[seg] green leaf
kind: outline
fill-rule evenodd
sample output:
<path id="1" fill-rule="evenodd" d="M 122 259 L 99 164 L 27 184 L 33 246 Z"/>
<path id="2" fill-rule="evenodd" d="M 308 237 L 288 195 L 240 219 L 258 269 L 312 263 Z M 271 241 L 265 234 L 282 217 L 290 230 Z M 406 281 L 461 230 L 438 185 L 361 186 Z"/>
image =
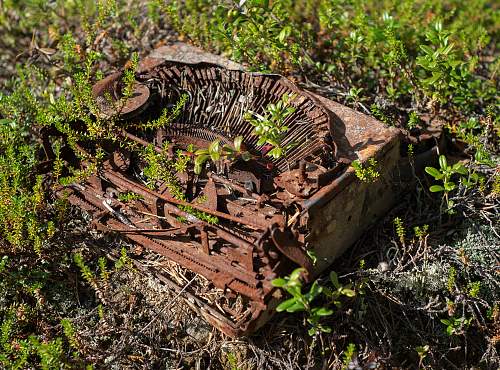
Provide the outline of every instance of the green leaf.
<path id="1" fill-rule="evenodd" d="M 210 155 L 210 159 L 211 157 L 212 161 L 216 161 L 220 159 L 220 157 L 221 157 L 219 152 L 217 151 L 213 152 L 211 152 Z"/>
<path id="2" fill-rule="evenodd" d="M 296 298 L 292 298 L 294 297 L 291 298 L 284 301 L 276 307 L 276 311 L 278 312 L 282 312 L 287 310 L 289 307 L 293 306 L 296 302 Z"/>
<path id="3" fill-rule="evenodd" d="M 448 326 L 453 324 L 452 323 L 451 320 L 447 319 L 443 319 L 439 320 L 444 324 Z"/>
<path id="4" fill-rule="evenodd" d="M 456 186 L 455 183 L 451 182 L 448 182 L 444 183 L 444 186 L 445 190 L 449 192 L 450 191 L 454 190 Z"/>
<path id="5" fill-rule="evenodd" d="M 289 281 L 287 286 L 286 289 L 289 294 L 296 298 L 299 298 L 303 296 L 301 290 L 301 285 L 297 280 L 293 285 L 294 281 Z"/>
<path id="6" fill-rule="evenodd" d="M 200 165 L 207 161 L 209 157 L 208 154 L 202 154 L 197 156 L 196 157 L 194 162 L 196 166 L 196 164 L 200 164 Z"/>
<path id="7" fill-rule="evenodd" d="M 453 166 L 453 170 L 458 173 L 462 175 L 467 175 L 468 173 L 468 171 L 466 167 L 461 163 L 457 163 Z"/>
<path id="8" fill-rule="evenodd" d="M 335 288 L 338 289 L 340 288 L 340 283 L 339 283 L 337 274 L 333 271 L 329 273 L 329 276 L 331 281 Z"/>
<path id="9" fill-rule="evenodd" d="M 237 136 L 234 140 L 234 147 L 237 152 L 241 151 L 241 145 L 243 141 L 243 136 L 239 135 L 241 136 Z"/>
<path id="10" fill-rule="evenodd" d="M 430 192 L 440 192 L 445 190 L 443 186 L 437 185 L 433 185 L 429 188 Z"/>
<path id="11" fill-rule="evenodd" d="M 267 155 L 272 157 L 276 159 L 280 158 L 282 156 L 283 152 L 282 148 L 278 147 L 275 147 L 267 153 Z"/>
<path id="12" fill-rule="evenodd" d="M 195 174 L 199 175 L 201 173 L 202 169 L 202 165 L 200 164 L 195 164 L 194 166 L 194 170 Z"/>
<path id="13" fill-rule="evenodd" d="M 266 138 L 264 137 L 260 137 L 257 143 L 258 146 L 264 145 L 266 142 Z"/>
<path id="14" fill-rule="evenodd" d="M 430 175 L 432 176 L 437 180 L 441 179 L 442 177 L 442 176 L 441 172 L 437 169 L 433 167 L 425 167 L 425 171 Z"/>
<path id="15" fill-rule="evenodd" d="M 447 168 L 447 160 L 445 156 L 444 155 L 440 155 L 439 157 L 439 161 L 440 167 L 443 171 L 444 170 Z"/>
<path id="16" fill-rule="evenodd" d="M 446 48 L 442 50 L 442 53 L 445 55 L 449 54 L 452 50 L 454 46 L 453 42 L 452 44 L 451 42 Z"/>
<path id="17" fill-rule="evenodd" d="M 426 83 L 430 85 L 432 85 L 436 83 L 440 78 L 441 80 L 442 74 L 443 76 L 442 72 L 433 72 L 432 77 L 429 78 L 425 80 Z"/>
<path id="18" fill-rule="evenodd" d="M 199 156 L 199 155 L 208 154 L 208 150 L 206 149 L 199 149 L 195 151 L 194 155 Z"/>
<path id="19" fill-rule="evenodd" d="M 208 150 L 210 154 L 214 153 L 218 153 L 219 152 L 220 144 L 220 140 L 218 139 L 216 139 L 209 145 Z"/>
<path id="20" fill-rule="evenodd" d="M 287 308 L 286 311 L 291 313 L 304 311 L 305 309 L 305 307 L 303 303 L 299 301 L 296 300 L 295 303 Z"/>
<path id="21" fill-rule="evenodd" d="M 325 333 L 331 333 L 332 329 L 331 327 L 327 326 L 320 326 L 320 330 Z"/>
<path id="22" fill-rule="evenodd" d="M 208 154 L 203 154 L 196 157 L 194 163 L 194 171 L 196 174 L 200 174 L 202 170 L 203 167 L 202 166 L 208 159 L 209 158 Z"/>
<path id="23" fill-rule="evenodd" d="M 276 287 L 282 287 L 287 284 L 287 281 L 285 279 L 281 278 L 278 278 L 271 281 L 272 285 Z"/>
<path id="24" fill-rule="evenodd" d="M 316 281 L 315 280 L 310 289 L 310 290 L 307 295 L 308 302 L 310 302 L 316 298 L 322 291 L 322 286 Z"/>
<path id="25" fill-rule="evenodd" d="M 290 35 L 291 31 L 291 27 L 289 26 L 285 26 L 281 31 L 278 36 L 278 40 L 281 42 L 282 42 Z"/>
<path id="26" fill-rule="evenodd" d="M 346 296 L 349 297 L 354 297 L 356 294 L 354 290 L 345 288 L 341 290 L 341 293 Z"/>
<path id="27" fill-rule="evenodd" d="M 430 46 L 424 45 L 420 45 L 420 47 L 426 54 L 430 55 L 434 53 L 434 50 L 429 47 Z"/>
<path id="28" fill-rule="evenodd" d="M 320 308 L 315 308 L 311 311 L 313 315 L 320 316 L 328 316 L 333 314 L 334 312 L 333 310 L 325 307 L 318 307 Z"/>
<path id="29" fill-rule="evenodd" d="M 297 268 L 290 274 L 289 279 L 292 280 L 298 280 L 300 278 L 301 274 L 306 272 L 306 269 L 304 268 Z"/>

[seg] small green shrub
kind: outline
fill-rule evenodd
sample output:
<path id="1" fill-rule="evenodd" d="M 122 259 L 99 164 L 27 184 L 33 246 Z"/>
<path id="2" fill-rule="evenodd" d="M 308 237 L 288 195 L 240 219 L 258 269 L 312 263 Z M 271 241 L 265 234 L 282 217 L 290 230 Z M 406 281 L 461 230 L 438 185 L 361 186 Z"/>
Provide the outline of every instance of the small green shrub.
<path id="1" fill-rule="evenodd" d="M 318 281 L 314 281 L 307 292 L 302 291 L 303 286 L 301 280 L 301 275 L 306 270 L 302 268 L 297 268 L 290 275 L 282 278 L 274 279 L 272 282 L 273 286 L 281 288 L 291 295 L 292 297 L 284 301 L 277 306 L 276 310 L 280 312 L 284 311 L 292 313 L 299 312 L 306 312 L 307 316 L 307 321 L 310 326 L 309 335 L 313 336 L 321 332 L 330 333 L 332 329 L 328 326 L 322 324 L 321 322 L 324 317 L 332 315 L 335 312 L 329 307 L 341 308 L 342 304 L 340 299 L 343 295 L 350 298 L 356 295 L 350 284 L 344 286 L 339 283 L 337 276 L 335 272 L 330 272 L 330 280 L 332 287 L 320 285 Z M 313 302 L 322 296 L 326 301 L 325 305 L 314 306 Z"/>
<path id="2" fill-rule="evenodd" d="M 442 205 L 447 204 L 447 213 L 453 213 L 454 202 L 449 199 L 451 192 L 458 186 L 451 179 L 453 175 L 461 175 L 461 183 L 468 187 L 469 187 L 478 182 L 479 176 L 475 173 L 469 173 L 469 170 L 461 163 L 457 163 L 452 166 L 448 165 L 445 155 L 440 155 L 439 160 L 440 169 L 437 169 L 433 167 L 426 167 L 425 170 L 429 175 L 433 176 L 435 180 L 442 181 L 442 185 L 433 185 L 428 189 L 432 192 L 443 192 L 443 198 Z"/>
<path id="3" fill-rule="evenodd" d="M 254 128 L 253 133 L 259 137 L 257 144 L 260 146 L 265 144 L 270 146 L 272 148 L 266 152 L 266 155 L 275 158 L 280 158 L 286 155 L 287 151 L 297 144 L 295 143 L 289 143 L 283 146 L 282 141 L 284 136 L 288 130 L 288 127 L 283 123 L 287 118 L 295 112 L 296 108 L 290 105 L 290 102 L 294 99 L 293 95 L 286 94 L 276 103 L 272 103 L 268 104 L 263 115 L 258 114 L 254 112 L 247 112 L 244 117 Z"/>
<path id="4" fill-rule="evenodd" d="M 379 177 L 380 173 L 377 168 L 378 165 L 376 160 L 373 158 L 369 158 L 365 164 L 363 164 L 358 160 L 353 161 L 351 164 L 355 171 L 355 174 L 362 182 L 371 183 L 375 182 Z"/>

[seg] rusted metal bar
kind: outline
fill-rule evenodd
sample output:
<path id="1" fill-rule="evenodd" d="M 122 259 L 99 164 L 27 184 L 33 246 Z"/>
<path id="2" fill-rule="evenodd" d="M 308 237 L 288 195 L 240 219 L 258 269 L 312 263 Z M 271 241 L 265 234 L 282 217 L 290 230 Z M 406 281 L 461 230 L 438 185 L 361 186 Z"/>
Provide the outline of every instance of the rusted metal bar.
<path id="1" fill-rule="evenodd" d="M 256 220 L 252 221 L 245 220 L 231 215 L 209 209 L 196 204 L 183 201 L 168 196 L 164 194 L 155 193 L 149 189 L 122 176 L 117 174 L 113 170 L 108 170 L 103 175 L 104 177 L 113 182 L 124 187 L 132 190 L 142 196 L 159 198 L 167 202 L 192 208 L 230 221 L 244 224 L 247 226 L 257 229 L 264 229 L 269 226 L 268 224 L 260 223 Z M 176 208 L 177 209 L 169 208 L 174 212 L 180 213 L 181 216 L 189 215 L 189 217 L 195 217 L 185 212 L 183 212 Z"/>

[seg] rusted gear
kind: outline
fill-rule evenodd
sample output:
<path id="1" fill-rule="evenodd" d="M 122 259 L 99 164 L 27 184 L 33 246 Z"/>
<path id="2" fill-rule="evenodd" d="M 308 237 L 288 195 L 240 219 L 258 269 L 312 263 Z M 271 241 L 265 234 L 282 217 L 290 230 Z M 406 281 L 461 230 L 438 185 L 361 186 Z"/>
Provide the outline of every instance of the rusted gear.
<path id="1" fill-rule="evenodd" d="M 130 119 L 144 111 L 148 106 L 150 95 L 150 90 L 146 85 L 139 83 L 134 83 L 132 95 L 129 99 L 123 99 L 123 84 L 121 81 L 123 74 L 122 72 L 116 72 L 95 84 L 92 89 L 92 94 L 95 99 L 100 110 L 100 116 L 107 118 L 118 115 L 123 118 Z"/>

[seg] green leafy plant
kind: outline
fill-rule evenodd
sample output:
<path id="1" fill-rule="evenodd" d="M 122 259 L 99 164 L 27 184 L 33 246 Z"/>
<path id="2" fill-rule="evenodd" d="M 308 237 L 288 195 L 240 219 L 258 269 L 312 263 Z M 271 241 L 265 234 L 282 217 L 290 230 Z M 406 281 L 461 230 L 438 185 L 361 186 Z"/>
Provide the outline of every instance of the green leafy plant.
<path id="1" fill-rule="evenodd" d="M 248 60 L 252 65 L 266 71 L 268 63 L 272 67 L 283 67 L 284 63 L 282 56 L 286 55 L 292 63 L 300 67 L 305 63 L 312 63 L 303 46 L 307 46 L 308 34 L 299 28 L 294 26 L 289 17 L 289 6 L 286 1 L 249 0 L 236 5 L 222 4 L 216 7 L 212 24 L 215 29 L 216 40 L 226 48 L 230 49 L 235 60 Z"/>
<path id="2" fill-rule="evenodd" d="M 120 256 L 115 262 L 115 266 L 114 264 L 115 271 L 118 271 L 125 267 L 131 268 L 132 266 L 132 260 L 131 262 L 129 255 L 128 257 L 127 251 L 125 247 L 122 247 L 120 251 Z"/>
<path id="3" fill-rule="evenodd" d="M 83 278 L 92 288 L 96 293 L 98 297 L 102 302 L 103 304 L 107 304 L 108 298 L 108 294 L 110 287 L 110 277 L 125 267 L 132 268 L 132 264 L 128 256 L 125 248 L 122 248 L 120 252 L 120 257 L 115 262 L 113 269 L 109 269 L 107 259 L 102 256 L 97 259 L 97 267 L 95 268 L 95 272 L 80 253 L 75 253 L 73 256 L 73 260 L 79 268 Z"/>
<path id="4" fill-rule="evenodd" d="M 408 129 L 412 129 L 417 127 L 421 121 L 417 113 L 413 111 L 414 112 L 410 112 L 407 124 Z"/>
<path id="5" fill-rule="evenodd" d="M 428 354 L 430 347 L 429 345 L 425 345 L 423 346 L 417 346 L 415 349 L 419 357 L 419 368 L 422 368 L 423 366 L 424 361 Z"/>
<path id="6" fill-rule="evenodd" d="M 228 145 L 220 146 L 220 140 L 216 140 L 211 143 L 207 149 L 199 149 L 194 153 L 195 157 L 194 164 L 194 171 L 196 174 L 200 174 L 204 165 L 208 160 L 212 160 L 214 162 L 221 160 L 233 161 L 239 158 L 246 161 L 250 159 L 251 157 L 250 153 L 242 150 L 243 136 L 239 136 L 234 139 L 233 147 Z"/>
<path id="7" fill-rule="evenodd" d="M 81 273 L 83 277 L 87 282 L 88 283 L 97 290 L 99 289 L 98 286 L 98 279 L 96 275 L 94 274 L 90 268 L 85 262 L 82 255 L 78 253 L 76 254 L 75 254 L 73 258 L 75 263 L 80 269 Z"/>
<path id="8" fill-rule="evenodd" d="M 349 344 L 344 352 L 343 357 L 343 365 L 342 369 L 344 370 L 349 369 L 349 367 L 351 363 L 356 355 L 356 345 L 353 343 L 349 343 Z"/>
<path id="9" fill-rule="evenodd" d="M 489 1 L 417 1 L 281 0 L 265 1 L 157 0 L 144 2 L 98 1 L 6 1 L 0 6 L 0 27 L 2 54 L 0 61 L 0 119 L 9 120 L 0 137 L 0 179 L 0 249 L 11 257 L 0 261 L 0 302 L 5 296 L 10 306 L 0 306 L 0 368 L 85 368 L 83 363 L 70 359 L 71 337 L 81 340 L 75 324 L 74 334 L 61 336 L 60 318 L 52 316 L 73 305 L 72 300 L 52 306 L 46 287 L 65 279 L 69 263 L 57 253 L 59 243 L 51 243 L 50 236 L 64 227 L 62 215 L 70 206 L 45 195 L 46 185 L 75 182 L 98 170 L 102 151 L 97 149 L 96 158 L 80 155 L 79 159 L 91 163 L 86 172 L 73 169 L 59 157 L 53 164 L 53 175 L 37 177 L 40 148 L 30 134 L 42 127 L 56 128 L 69 142 L 52 143 L 56 156 L 73 148 L 81 140 L 117 140 L 116 130 L 127 123 L 93 117 L 99 112 L 91 99 L 91 84 L 130 58 L 133 66 L 125 71 L 124 85 L 131 83 L 136 57 L 131 51 L 144 49 L 143 36 L 162 37 L 166 24 L 176 30 L 180 38 L 245 63 L 245 68 L 278 72 L 394 126 L 423 130 L 438 117 L 446 122 L 445 139 L 473 159 L 464 163 L 469 175 L 454 174 L 451 179 L 457 186 L 449 194 L 456 207 L 471 219 L 489 245 L 496 245 L 472 213 L 483 212 L 495 226 L 494 212 L 500 191 L 500 177 L 496 170 L 499 127 L 498 111 L 498 8 Z M 416 344 L 432 343 L 432 356 L 426 345 L 417 350 L 421 367 L 499 367 L 490 353 L 495 337 L 487 337 L 499 322 L 495 275 L 483 241 L 474 241 L 466 255 L 435 240 L 446 233 L 446 244 L 463 228 L 452 219 L 453 230 L 432 225 L 432 247 L 414 251 L 402 275 L 385 274 L 389 280 L 369 282 L 383 294 L 401 301 L 396 312 L 417 309 L 424 326 L 412 320 L 396 320 L 398 330 L 362 331 L 368 342 L 376 342 L 381 366 L 396 366 L 399 357 L 406 362 Z M 458 334 L 467 329 L 467 345 L 450 347 L 441 335 L 427 328 L 436 326 L 436 311 L 447 307 L 453 318 L 443 325 Z M 399 295 L 393 284 L 405 284 L 420 269 L 438 278 L 426 281 L 424 297 L 407 293 Z M 369 295 L 355 315 L 360 325 L 369 326 L 378 302 Z M 167 166 L 172 174 L 189 171 L 194 156 L 177 152 Z M 153 130 L 171 121 L 170 111 L 165 109 L 157 120 L 129 123 L 136 130 Z M 317 343 L 332 343 L 333 337 L 322 338 L 308 347 L 307 358 L 326 359 L 327 354 L 318 353 Z M 476 318 L 466 326 L 455 323 L 455 313 L 462 309 Z M 416 192 L 419 219 L 430 204 Z M 98 260 L 85 262 L 100 280 L 102 271 Z M 409 157 L 417 157 L 423 148 L 417 142 L 407 149 Z M 310 305 L 327 307 L 327 298 L 321 293 Z M 415 233 L 419 246 L 428 235 L 423 229 Z M 114 338 L 106 333 L 105 346 L 114 351 Z M 371 272 L 372 255 L 366 255 L 365 275 Z M 51 259 L 61 260 L 56 269 L 45 264 Z M 101 319 L 108 315 L 101 304 L 96 307 Z M 97 367 L 109 366 L 100 362 L 94 352 L 91 356 Z M 57 298 L 74 287 L 65 286 L 57 291 Z M 433 300 L 444 295 L 447 301 L 433 304 Z M 113 331 L 113 322 L 98 323 Z M 408 227 L 416 220 L 404 217 Z M 360 352 L 372 350 L 360 343 Z M 100 341 L 97 333 L 89 342 Z M 407 245 L 415 243 L 406 235 Z M 127 361 L 127 355 L 115 360 Z M 402 321 L 413 321 L 408 327 Z M 435 183 L 444 187 L 441 179 Z"/>
<path id="10" fill-rule="evenodd" d="M 127 193 L 122 193 L 118 194 L 118 199 L 123 202 L 131 202 L 131 201 L 143 199 L 144 198 L 140 195 L 133 192 L 125 192 Z"/>
<path id="11" fill-rule="evenodd" d="M 480 281 L 476 281 L 468 284 L 468 294 L 473 298 L 477 298 L 481 290 L 481 283 Z"/>
<path id="12" fill-rule="evenodd" d="M 295 96 L 288 94 L 284 94 L 280 100 L 276 103 L 271 103 L 267 106 L 263 115 L 258 114 L 254 112 L 247 112 L 244 117 L 248 122 L 254 126 L 253 133 L 259 137 L 257 145 L 261 146 L 267 144 L 272 148 L 267 151 L 266 155 L 275 158 L 280 158 L 286 155 L 287 151 L 297 144 L 295 143 L 282 144 L 284 134 L 289 130 L 285 123 L 286 118 L 293 114 L 296 108 L 290 105 Z"/>
<path id="13" fill-rule="evenodd" d="M 47 266 L 47 262 L 40 262 L 39 266 L 18 265 L 17 259 L 10 259 L 5 256 L 0 259 L 0 367 L 7 369 L 18 369 L 29 368 L 36 364 L 39 369 L 50 369 L 76 366 L 83 366 L 78 359 L 78 353 L 71 357 L 66 356 L 67 343 L 64 338 L 56 335 L 44 336 L 32 330 L 42 323 L 46 325 L 49 323 L 45 317 L 50 308 L 45 298 L 47 291 L 49 275 L 45 270 Z M 57 322 L 53 323 L 57 328 Z"/>
<path id="14" fill-rule="evenodd" d="M 182 201 L 187 201 L 186 197 L 175 173 L 179 168 L 179 163 L 168 158 L 168 144 L 166 141 L 164 144 L 162 153 L 157 153 L 153 145 L 149 145 L 140 152 L 140 155 L 147 164 L 143 171 L 144 176 L 148 179 L 148 187 L 153 188 L 157 187 L 159 183 L 164 183 L 167 187 L 171 195 L 175 198 Z M 218 223 L 218 218 L 209 214 L 199 211 L 188 205 L 179 205 L 178 208 L 196 217 L 201 220 L 214 224 Z M 182 160 L 186 159 L 184 156 Z"/>
<path id="15" fill-rule="evenodd" d="M 377 168 L 378 165 L 376 160 L 374 158 L 370 158 L 364 165 L 358 160 L 353 161 L 351 164 L 355 171 L 356 176 L 362 181 L 368 183 L 373 183 L 379 178 L 380 174 Z"/>
<path id="16" fill-rule="evenodd" d="M 383 108 L 378 105 L 378 104 L 375 103 L 370 106 L 370 110 L 374 117 L 378 119 L 384 123 L 389 126 L 393 126 L 395 124 L 394 123 L 390 116 L 385 112 Z"/>
<path id="17" fill-rule="evenodd" d="M 282 302 L 276 309 L 279 312 L 285 311 L 290 313 L 301 312 L 306 312 L 307 316 L 307 321 L 310 326 L 308 333 L 312 336 L 320 332 L 328 333 L 332 331 L 331 327 L 323 325 L 321 322 L 324 317 L 332 315 L 335 312 L 329 307 L 334 306 L 341 309 L 341 296 L 354 297 L 355 293 L 350 284 L 344 286 L 339 283 L 336 273 L 330 272 L 330 280 L 333 287 L 321 286 L 318 281 L 314 281 L 307 292 L 302 291 L 303 285 L 301 281 L 301 276 L 306 270 L 302 268 L 297 268 L 290 275 L 282 278 L 274 279 L 272 282 L 273 286 L 281 288 L 291 295 L 292 297 Z M 328 302 L 322 306 L 314 306 L 313 302 L 322 296 Z"/>
<path id="18" fill-rule="evenodd" d="M 449 199 L 449 195 L 456 187 L 456 183 L 451 180 L 452 176 L 457 174 L 463 176 L 469 175 L 469 172 L 465 166 L 461 163 L 457 163 L 452 166 L 448 165 L 446 157 L 443 155 L 439 155 L 439 162 L 440 168 L 438 169 L 431 167 L 425 167 L 425 171 L 430 175 L 436 180 L 442 182 L 442 185 L 433 185 L 428 189 L 432 192 L 443 192 L 443 197 L 442 206 L 444 202 L 447 206 L 447 211 L 451 214 L 453 211 L 454 202 Z M 470 184 L 467 181 L 466 184 Z"/>
<path id="19" fill-rule="evenodd" d="M 456 278 L 457 274 L 455 267 L 451 266 L 448 273 L 447 283 L 447 287 L 449 292 L 452 293 L 455 291 Z"/>
<path id="20" fill-rule="evenodd" d="M 466 317 L 452 317 L 448 319 L 441 319 L 441 323 L 443 323 L 446 327 L 445 331 L 448 336 L 459 335 L 464 334 L 465 330 L 466 331 L 470 324 L 473 318 L 472 317 L 467 319 Z"/>
<path id="21" fill-rule="evenodd" d="M 420 49 L 424 53 L 416 59 L 417 65 L 421 66 L 427 73 L 427 77 L 420 80 L 425 92 L 430 95 L 431 99 L 442 103 L 446 101 L 448 97 L 454 93 L 460 96 L 466 93 L 467 85 L 467 81 L 470 77 L 470 73 L 467 64 L 454 52 L 455 46 L 450 40 L 451 32 L 444 30 L 441 22 L 436 22 L 433 29 L 429 30 L 426 34 L 426 39 L 430 42 L 433 47 L 426 45 L 420 45 Z"/>
<path id="22" fill-rule="evenodd" d="M 402 220 L 398 217 L 397 217 L 393 220 L 396 231 L 396 233 L 399 239 L 401 244 L 404 245 L 405 243 L 405 228 Z"/>
<path id="23" fill-rule="evenodd" d="M 231 368 L 231 370 L 239 370 L 238 361 L 237 356 L 232 352 L 228 352 L 227 355 L 227 359 Z"/>

